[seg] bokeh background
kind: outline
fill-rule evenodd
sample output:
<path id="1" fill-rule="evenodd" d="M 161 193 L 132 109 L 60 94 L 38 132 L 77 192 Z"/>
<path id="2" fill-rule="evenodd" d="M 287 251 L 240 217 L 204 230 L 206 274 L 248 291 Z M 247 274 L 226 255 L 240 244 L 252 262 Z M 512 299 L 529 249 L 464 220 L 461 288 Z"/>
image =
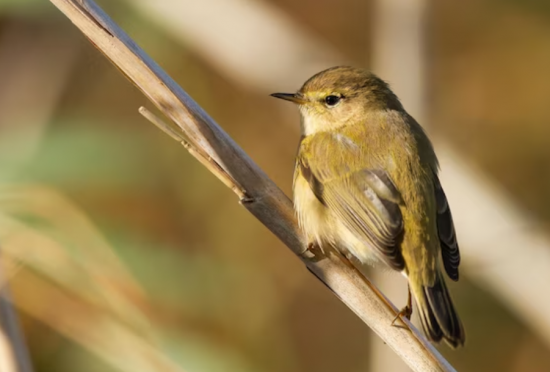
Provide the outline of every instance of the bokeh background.
<path id="1" fill-rule="evenodd" d="M 170 371 L 203 372 L 404 371 L 409 370 L 268 231 L 238 204 L 235 196 L 177 144 L 137 114 L 137 107 L 152 105 L 113 67 L 48 0 L 0 0 L 0 240 L 3 276 L 8 279 L 36 372 Z M 429 130 L 443 159 L 443 179 L 457 221 L 458 239 L 464 254 L 462 279 L 450 288 L 469 335 L 467 347 L 453 352 L 443 345 L 438 348 L 459 371 L 550 371 L 550 279 L 550 68 L 550 4 L 543 0 L 466 0 L 462 1 L 378 0 L 200 0 L 105 0 L 98 3 L 227 131 L 282 189 L 290 195 L 293 161 L 299 138 L 297 110 L 267 96 L 274 91 L 294 91 L 313 73 L 339 62 L 372 68 L 392 84 L 405 103 Z M 370 273 L 389 293 L 400 287 L 400 294 L 390 295 L 399 308 L 405 301 L 404 283 L 386 273 Z"/>

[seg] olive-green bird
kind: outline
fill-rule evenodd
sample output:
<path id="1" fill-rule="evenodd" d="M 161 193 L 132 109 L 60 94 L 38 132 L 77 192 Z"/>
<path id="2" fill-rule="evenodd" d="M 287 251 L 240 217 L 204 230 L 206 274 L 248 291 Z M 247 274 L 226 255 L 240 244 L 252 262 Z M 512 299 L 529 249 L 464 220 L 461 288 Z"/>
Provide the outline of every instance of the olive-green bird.
<path id="1" fill-rule="evenodd" d="M 303 135 L 297 156 L 294 180 L 294 201 L 300 225 L 310 244 L 333 245 L 346 254 L 351 254 L 363 263 L 381 262 L 393 269 L 401 272 L 408 278 L 409 288 L 415 298 L 424 332 L 433 341 L 438 342 L 443 339 L 454 348 L 465 343 L 465 332 L 450 297 L 442 272 L 441 261 L 448 276 L 453 280 L 458 280 L 460 256 L 451 214 L 447 200 L 438 178 L 438 162 L 431 143 L 419 124 L 405 110 L 399 100 L 384 81 L 366 70 L 349 67 L 335 67 L 318 73 L 308 80 L 297 93 L 276 93 L 272 96 L 296 103 L 301 111 L 301 127 Z M 411 307 L 402 311 L 410 316 Z"/>

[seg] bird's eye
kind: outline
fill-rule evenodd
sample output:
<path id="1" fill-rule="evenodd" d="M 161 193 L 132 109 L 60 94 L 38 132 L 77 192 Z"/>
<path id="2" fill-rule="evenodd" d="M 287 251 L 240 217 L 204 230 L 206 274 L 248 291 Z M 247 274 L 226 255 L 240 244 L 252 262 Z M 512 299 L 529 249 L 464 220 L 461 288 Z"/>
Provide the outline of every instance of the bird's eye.
<path id="1" fill-rule="evenodd" d="M 325 104 L 330 107 L 334 107 L 335 106 L 340 102 L 341 98 L 340 96 L 334 95 L 330 95 L 325 98 Z"/>

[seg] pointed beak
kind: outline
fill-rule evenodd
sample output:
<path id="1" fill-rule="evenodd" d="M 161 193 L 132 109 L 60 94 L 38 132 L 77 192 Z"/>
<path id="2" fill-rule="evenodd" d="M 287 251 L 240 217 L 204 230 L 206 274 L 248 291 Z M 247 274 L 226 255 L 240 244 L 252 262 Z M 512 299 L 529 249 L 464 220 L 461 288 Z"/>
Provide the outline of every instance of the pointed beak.
<path id="1" fill-rule="evenodd" d="M 306 101 L 302 95 L 298 93 L 274 93 L 270 96 L 277 98 L 289 101 L 298 104 L 302 104 L 306 103 Z"/>

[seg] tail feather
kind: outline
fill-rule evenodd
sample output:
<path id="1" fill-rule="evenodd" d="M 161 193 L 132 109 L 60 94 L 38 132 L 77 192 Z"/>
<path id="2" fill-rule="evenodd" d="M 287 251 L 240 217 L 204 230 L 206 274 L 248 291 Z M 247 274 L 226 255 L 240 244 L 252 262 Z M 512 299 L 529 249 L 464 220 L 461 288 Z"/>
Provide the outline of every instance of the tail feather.
<path id="1" fill-rule="evenodd" d="M 451 347 L 455 348 L 464 345 L 465 339 L 464 329 L 455 309 L 444 280 L 439 272 L 432 286 L 421 286 L 417 289 L 413 289 L 423 329 L 429 339 L 435 342 L 445 340 Z"/>

